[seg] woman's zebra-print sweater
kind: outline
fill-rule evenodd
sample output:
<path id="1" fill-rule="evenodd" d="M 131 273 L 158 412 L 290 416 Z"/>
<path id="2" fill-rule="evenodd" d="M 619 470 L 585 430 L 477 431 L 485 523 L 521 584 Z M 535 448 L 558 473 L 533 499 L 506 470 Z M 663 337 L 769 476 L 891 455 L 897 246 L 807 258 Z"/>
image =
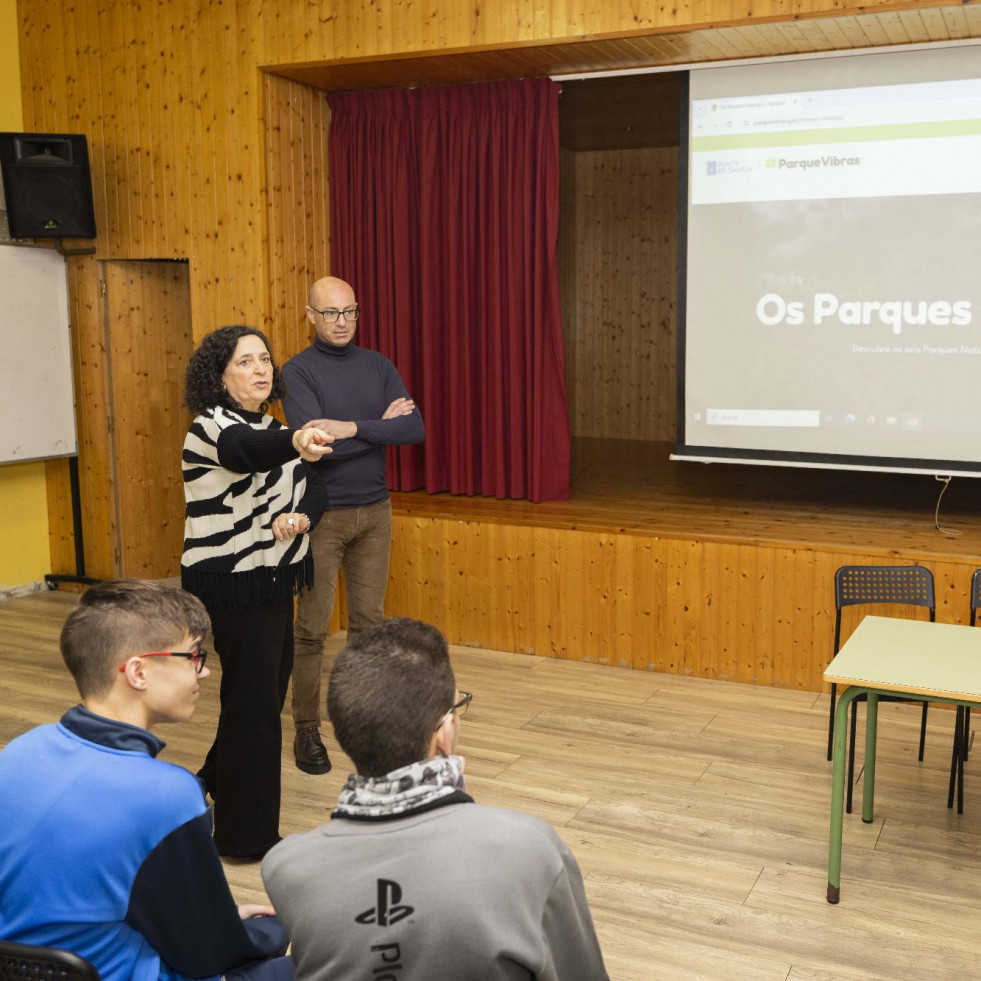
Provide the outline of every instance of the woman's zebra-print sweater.
<path id="1" fill-rule="evenodd" d="M 292 431 L 270 415 L 215 407 L 194 418 L 184 443 L 182 462 L 186 506 L 184 550 L 182 558 L 182 586 L 200 597 L 211 608 L 238 608 L 282 600 L 313 581 L 313 568 L 307 533 L 279 542 L 272 536 L 271 523 L 278 514 L 296 511 L 306 514 L 314 525 L 324 507 L 321 488 L 292 446 Z"/>

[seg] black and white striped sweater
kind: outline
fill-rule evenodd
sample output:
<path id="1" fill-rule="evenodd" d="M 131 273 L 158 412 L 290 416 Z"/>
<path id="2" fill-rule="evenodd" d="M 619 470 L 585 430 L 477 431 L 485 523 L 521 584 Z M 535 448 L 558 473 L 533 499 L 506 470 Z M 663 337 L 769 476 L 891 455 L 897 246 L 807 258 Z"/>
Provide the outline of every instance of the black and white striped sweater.
<path id="1" fill-rule="evenodd" d="M 185 496 L 185 535 L 182 562 L 182 586 L 202 599 L 209 607 L 228 609 L 280 601 L 313 582 L 313 568 L 307 533 L 279 543 L 272 534 L 271 523 L 279 514 L 295 511 L 306 513 L 314 525 L 325 505 L 318 480 L 308 480 L 308 471 L 292 445 L 292 431 L 270 415 L 215 407 L 194 418 L 184 443 L 182 461 Z"/>

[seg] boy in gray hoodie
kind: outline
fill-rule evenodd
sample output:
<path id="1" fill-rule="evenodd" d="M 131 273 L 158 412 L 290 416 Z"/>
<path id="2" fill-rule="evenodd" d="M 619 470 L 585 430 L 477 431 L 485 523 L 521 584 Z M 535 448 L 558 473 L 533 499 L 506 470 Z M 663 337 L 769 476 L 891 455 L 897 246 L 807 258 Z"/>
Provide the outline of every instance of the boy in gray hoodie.
<path id="1" fill-rule="evenodd" d="M 329 679 L 328 711 L 338 741 L 359 771 L 348 778 L 330 822 L 310 832 L 291 836 L 269 852 L 261 866 L 265 885 L 291 940 L 298 981 L 358 978 L 439 981 L 604 981 L 607 977 L 577 863 L 565 844 L 547 823 L 530 815 L 477 804 L 464 792 L 463 759 L 455 754 L 461 718 L 473 696 L 457 689 L 445 640 L 435 627 L 410 619 L 389 619 L 358 634 L 338 656 Z"/>

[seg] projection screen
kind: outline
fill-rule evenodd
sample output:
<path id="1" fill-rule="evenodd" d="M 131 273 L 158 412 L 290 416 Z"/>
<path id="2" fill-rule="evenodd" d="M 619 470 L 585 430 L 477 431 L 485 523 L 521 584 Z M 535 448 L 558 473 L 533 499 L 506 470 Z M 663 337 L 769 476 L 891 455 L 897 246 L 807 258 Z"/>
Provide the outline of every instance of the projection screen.
<path id="1" fill-rule="evenodd" d="M 678 444 L 673 458 L 909 470 L 928 473 L 981 475 L 981 47 L 969 46 L 692 70 L 689 78 L 684 219 L 680 247 Z"/>

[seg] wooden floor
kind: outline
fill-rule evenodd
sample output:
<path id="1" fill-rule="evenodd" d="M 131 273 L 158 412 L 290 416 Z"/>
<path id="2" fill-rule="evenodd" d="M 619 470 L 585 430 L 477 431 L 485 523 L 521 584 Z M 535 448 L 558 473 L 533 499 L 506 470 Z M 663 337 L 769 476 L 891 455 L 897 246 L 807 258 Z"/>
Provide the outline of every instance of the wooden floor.
<path id="1" fill-rule="evenodd" d="M 954 478 L 942 499 L 940 522 L 958 533 L 950 538 L 935 528 L 935 510 L 942 486 L 933 476 L 747 465 L 732 463 L 710 465 L 669 460 L 674 444 L 636 441 L 580 438 L 573 440 L 569 500 L 539 503 L 418 492 L 393 494 L 395 514 L 524 523 L 542 527 L 630 533 L 728 543 L 850 549 L 872 554 L 914 554 L 923 559 L 981 557 L 981 483 L 966 477 Z"/>
<path id="2" fill-rule="evenodd" d="M 846 817 L 841 905 L 825 903 L 830 771 L 825 755 L 827 696 L 466 648 L 453 650 L 458 684 L 476 695 L 462 726 L 461 752 L 467 757 L 468 788 L 478 801 L 534 813 L 554 824 L 579 859 L 611 978 L 621 981 L 921 981 L 981 978 L 981 784 L 968 763 L 966 812 L 961 818 L 945 809 L 952 712 L 933 709 L 924 764 L 915 763 L 918 707 L 883 705 L 880 710 L 876 821 L 865 826 L 857 815 Z M 57 636 L 73 596 L 52 593 L 0 603 L 0 746 L 35 724 L 56 720 L 76 696 L 57 652 Z M 325 820 L 349 766 L 331 741 L 335 770 L 325 777 L 300 774 L 284 744 L 283 834 L 304 830 Z M 193 722 L 162 728 L 166 759 L 195 769 L 209 743 L 217 715 L 218 671 L 207 682 Z M 262 896 L 258 865 L 228 861 L 227 872 L 239 902 Z"/>

